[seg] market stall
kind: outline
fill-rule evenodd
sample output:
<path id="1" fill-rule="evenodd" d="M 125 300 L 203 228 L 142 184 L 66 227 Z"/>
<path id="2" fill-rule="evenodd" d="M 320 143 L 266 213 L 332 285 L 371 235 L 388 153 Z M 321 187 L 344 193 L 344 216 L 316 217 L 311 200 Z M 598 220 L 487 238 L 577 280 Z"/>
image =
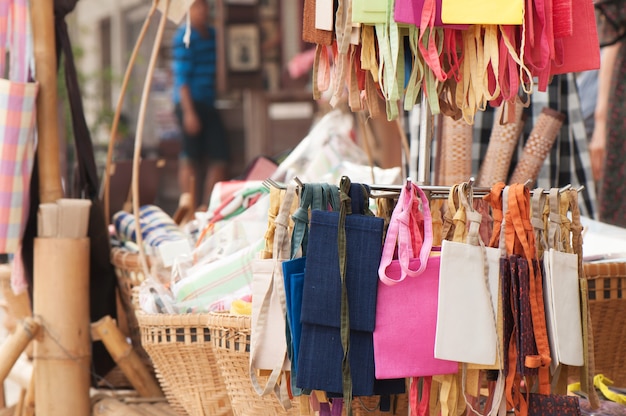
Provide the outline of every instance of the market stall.
<path id="1" fill-rule="evenodd" d="M 599 49 L 591 0 L 489 3 L 448 0 L 337 1 L 305 0 L 302 39 L 315 45 L 312 84 L 315 100 L 326 93 L 333 110 L 322 116 L 271 176 L 224 182 L 215 187 L 207 211 L 174 219 L 154 205 L 140 205 L 140 155 L 150 84 L 166 21 L 174 9 L 180 19 L 186 9 L 176 2 L 155 0 L 145 22 L 161 14 L 140 103 L 133 163 L 132 211 L 108 212 L 109 185 L 105 185 L 105 204 L 100 213 L 88 155 L 81 164 L 82 191 L 89 199 L 82 207 L 84 229 L 68 236 L 44 233 L 46 213 L 53 204 L 55 213 L 81 204 L 62 200 L 51 162 L 41 151 L 59 139 L 39 136 L 42 224 L 35 242 L 34 313 L 1 348 L 0 379 L 4 378 L 23 349 L 34 339 L 34 376 L 18 414 L 40 414 L 339 415 L 391 414 L 432 415 L 564 415 L 626 403 L 623 395 L 626 334 L 623 263 L 583 264 L 583 211 L 587 209 L 580 180 L 554 186 L 542 186 L 540 171 L 563 130 L 576 131 L 572 113 L 533 103 L 533 94 L 548 91 L 551 77 L 599 67 Z M 55 66 L 49 49 L 37 43 L 53 16 L 44 5 L 33 14 L 37 63 L 39 119 L 45 119 Z M 118 365 L 134 392 L 89 396 L 90 361 L 98 373 Z M 374 165 L 371 144 L 397 139 L 408 163 L 385 170 Z M 472 126 L 489 105 L 496 109 L 483 159 L 474 167 Z M 115 269 L 121 313 L 116 326 L 115 313 L 93 308 L 94 288 L 108 294 L 111 263 Z M 103 249 L 88 222 L 112 218 L 111 249 L 105 243 L 106 268 L 88 271 Z M 97 357 L 91 343 L 99 339 L 108 358 Z M 75 375 L 74 382 L 53 383 L 54 374 Z M 418 120 L 407 139 L 403 125 L 405 119 Z M 388 128 L 384 137 L 377 137 L 376 119 Z M 81 143 L 87 154 L 90 146 L 88 130 Z M 122 91 L 113 127 L 117 122 L 124 96 Z M 522 115 L 527 110 L 537 115 L 530 121 Z M 65 43 L 65 64 L 72 61 Z M 526 135 L 522 124 L 532 123 Z"/>

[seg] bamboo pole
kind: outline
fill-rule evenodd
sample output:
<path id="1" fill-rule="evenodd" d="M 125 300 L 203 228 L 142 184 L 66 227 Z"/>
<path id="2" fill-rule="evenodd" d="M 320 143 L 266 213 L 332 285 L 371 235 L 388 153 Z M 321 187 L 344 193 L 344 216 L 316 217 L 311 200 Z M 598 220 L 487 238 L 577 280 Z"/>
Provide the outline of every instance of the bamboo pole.
<path id="1" fill-rule="evenodd" d="M 53 1 L 47 0 L 31 0 L 30 7 L 34 46 L 34 54 L 36 70 L 35 78 L 39 84 L 37 100 L 38 153 L 40 192 L 39 191 L 41 203 L 53 202 L 63 196 L 60 169 L 57 109 L 57 66 L 54 22 Z"/>
<path id="2" fill-rule="evenodd" d="M 39 331 L 40 325 L 34 318 L 27 318 L 17 325 L 15 330 L 5 341 L 0 348 L 0 384 L 3 383 L 20 356 L 37 333 Z"/>
<path id="3" fill-rule="evenodd" d="M 35 344 L 35 359 L 34 372 L 36 389 L 35 406 L 39 414 L 49 416 L 89 416 L 91 407 L 89 394 L 90 390 L 91 340 L 90 335 L 89 285 L 90 243 L 88 238 L 36 238 L 34 248 L 34 273 L 36 277 L 34 289 L 34 315 L 41 319 L 43 334 Z"/>
<path id="4" fill-rule="evenodd" d="M 107 350 L 139 395 L 143 397 L 162 397 L 163 394 L 155 377 L 150 373 L 133 348 L 126 340 L 124 336 L 117 327 L 115 322 L 110 316 L 106 316 L 91 325 L 94 338 L 102 340 Z"/>
<path id="5" fill-rule="evenodd" d="M 170 6 L 171 0 L 164 0 L 164 8 L 159 23 L 149 62 L 142 93 L 139 110 L 135 140 L 135 145 L 134 149 L 131 186 L 133 199 L 132 204 L 136 227 L 137 244 L 139 249 L 139 255 L 145 275 L 148 276 L 150 271 L 147 263 L 142 233 L 140 227 L 140 217 L 139 212 L 140 204 L 139 177 L 141 153 L 143 134 L 147 108 L 153 76 L 167 21 L 167 15 Z"/>
<path id="6" fill-rule="evenodd" d="M 113 154 L 119 121 L 126 93 L 133 68 L 141 46 L 148 30 L 151 19 L 157 7 L 158 1 L 153 1 L 152 6 L 144 22 L 137 41 L 131 54 L 128 65 L 126 69 L 112 122 L 107 154 L 106 166 L 104 178 L 104 210 L 107 223 L 111 221 L 110 214 L 110 180 Z"/>
<path id="7" fill-rule="evenodd" d="M 24 397 L 23 407 L 21 415 L 14 415 L 17 416 L 35 416 L 35 379 L 34 375 L 31 379 L 29 386 Z"/>

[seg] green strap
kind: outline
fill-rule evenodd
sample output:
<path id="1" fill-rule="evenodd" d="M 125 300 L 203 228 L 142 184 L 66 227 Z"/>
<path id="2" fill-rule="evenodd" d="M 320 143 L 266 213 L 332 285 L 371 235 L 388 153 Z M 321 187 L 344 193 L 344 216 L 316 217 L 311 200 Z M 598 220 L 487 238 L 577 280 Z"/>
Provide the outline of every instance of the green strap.
<path id="1" fill-rule="evenodd" d="M 350 332 L 349 309 L 347 293 L 346 276 L 347 259 L 346 250 L 347 245 L 346 238 L 345 222 L 346 216 L 351 214 L 351 200 L 349 196 L 350 187 L 351 183 L 349 178 L 345 176 L 341 178 L 340 189 L 340 194 L 341 202 L 338 229 L 338 237 L 337 241 L 341 282 L 341 319 L 340 334 L 343 351 L 342 365 L 343 391 L 343 396 L 347 412 L 347 416 L 352 416 L 352 388 L 351 373 L 349 359 L 349 338 Z"/>
<path id="2" fill-rule="evenodd" d="M 421 86 L 424 76 L 424 64 L 422 61 L 421 54 L 418 49 L 418 32 L 416 26 L 413 25 L 409 27 L 408 32 L 409 43 L 413 59 L 412 68 L 405 94 L 404 103 L 404 110 L 408 111 L 412 110 L 416 103 L 419 94 L 421 90 Z"/>
<path id="3" fill-rule="evenodd" d="M 301 188 L 300 207 L 291 215 L 294 222 L 294 227 L 292 232 L 291 249 L 290 258 L 295 259 L 301 246 L 302 248 L 302 256 L 306 252 L 308 236 L 307 234 L 309 217 L 308 216 L 308 210 L 312 202 L 313 186 L 315 184 L 306 184 Z"/>

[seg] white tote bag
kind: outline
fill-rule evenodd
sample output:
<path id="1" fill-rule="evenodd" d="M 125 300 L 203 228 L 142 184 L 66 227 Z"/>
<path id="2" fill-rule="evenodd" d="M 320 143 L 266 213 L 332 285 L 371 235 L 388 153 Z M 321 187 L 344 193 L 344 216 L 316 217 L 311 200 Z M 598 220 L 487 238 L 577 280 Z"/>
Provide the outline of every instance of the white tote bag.
<path id="1" fill-rule="evenodd" d="M 548 231 L 547 248 L 544 252 L 544 302 L 546 310 L 546 320 L 552 359 L 551 367 L 554 372 L 560 363 L 572 366 L 582 366 L 584 363 L 579 281 L 578 276 L 578 258 L 576 254 L 565 252 L 561 230 L 562 221 L 569 221 L 566 216 L 562 216 L 560 212 L 560 194 L 557 188 L 550 190 L 549 201 L 550 209 Z"/>
<path id="2" fill-rule="evenodd" d="M 252 287 L 253 293 L 252 308 L 250 366 L 250 376 L 252 384 L 259 395 L 266 395 L 273 391 L 285 409 L 291 407 L 287 387 L 289 383 L 286 373 L 290 370 L 291 366 L 287 351 L 286 326 L 286 299 L 282 269 L 282 262 L 289 259 L 290 251 L 289 214 L 295 194 L 295 185 L 289 185 L 275 221 L 275 227 L 273 251 L 273 259 L 257 259 L 253 265 L 253 278 Z M 261 387 L 257 378 L 257 370 L 272 370 L 265 387 Z"/>
<path id="3" fill-rule="evenodd" d="M 499 265 L 501 254 L 500 249 L 486 248 L 480 239 L 479 232 L 482 216 L 479 212 L 473 210 L 467 202 L 466 186 L 459 186 L 459 197 L 466 209 L 466 216 L 470 224 L 466 243 L 444 240 L 442 243 L 438 306 L 437 329 L 435 343 L 435 358 L 468 363 L 495 366 L 498 358 L 497 321 L 499 282 Z"/>

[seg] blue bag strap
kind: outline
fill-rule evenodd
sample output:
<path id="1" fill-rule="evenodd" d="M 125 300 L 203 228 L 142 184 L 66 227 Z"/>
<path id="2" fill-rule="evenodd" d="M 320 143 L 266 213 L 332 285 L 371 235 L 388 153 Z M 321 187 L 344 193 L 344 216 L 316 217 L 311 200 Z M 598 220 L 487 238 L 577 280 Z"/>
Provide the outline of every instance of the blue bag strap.
<path id="1" fill-rule="evenodd" d="M 306 184 L 301 188 L 300 207 L 291 215 L 294 222 L 294 226 L 292 234 L 290 259 L 294 259 L 297 254 L 300 247 L 302 247 L 303 256 L 306 251 L 305 235 L 308 229 L 309 216 L 308 215 L 308 210 L 312 202 L 312 189 L 315 184 Z"/>

